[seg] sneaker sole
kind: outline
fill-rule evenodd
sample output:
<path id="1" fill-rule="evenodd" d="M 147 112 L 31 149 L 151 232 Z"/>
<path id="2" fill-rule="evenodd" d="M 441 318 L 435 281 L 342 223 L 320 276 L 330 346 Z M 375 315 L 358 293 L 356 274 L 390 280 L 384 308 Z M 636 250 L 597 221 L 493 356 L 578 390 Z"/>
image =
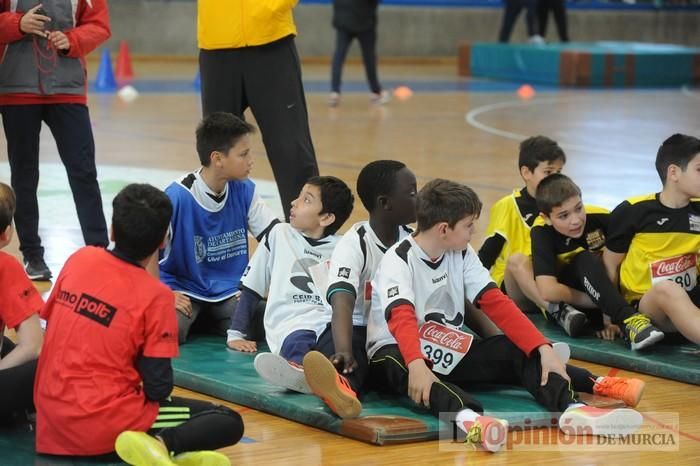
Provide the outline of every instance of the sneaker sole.
<path id="1" fill-rule="evenodd" d="M 198 451 L 196 452 L 188 452 L 175 456 L 173 459 L 174 464 L 178 466 L 230 466 L 231 464 L 230 460 L 223 454 L 213 451 Z"/>
<path id="2" fill-rule="evenodd" d="M 652 331 L 649 337 L 642 341 L 638 343 L 631 343 L 631 349 L 636 351 L 644 349 L 649 347 L 657 343 L 663 339 L 665 335 L 663 332 L 657 331 Z"/>
<path id="3" fill-rule="evenodd" d="M 509 424 L 506 420 L 502 423 L 495 423 L 490 425 L 485 435 L 486 439 L 482 439 L 482 444 L 484 448 L 490 452 L 495 453 L 501 450 L 506 443 Z M 502 431 L 502 426 L 506 430 Z"/>
<path id="4" fill-rule="evenodd" d="M 163 452 L 152 452 L 148 444 L 142 441 L 140 435 L 136 432 L 124 432 L 117 437 L 115 444 L 115 450 L 120 458 L 129 465 L 136 466 L 171 466 L 176 465 L 169 458 L 164 456 Z"/>
<path id="5" fill-rule="evenodd" d="M 303 371 L 295 369 L 282 357 L 276 354 L 267 352 L 258 354 L 255 358 L 254 363 L 255 370 L 263 379 L 272 384 L 278 386 L 294 391 L 307 394 L 313 394 L 306 381 Z"/>
<path id="6" fill-rule="evenodd" d="M 639 403 L 640 402 L 642 397 L 645 390 L 645 386 L 646 386 L 645 382 L 641 381 L 640 387 L 636 394 L 635 398 L 631 400 L 623 400 L 628 406 L 632 407 L 636 407 Z M 629 403 L 626 402 L 629 401 Z"/>
<path id="7" fill-rule="evenodd" d="M 612 410 L 606 414 L 598 416 L 590 416 L 577 410 L 570 413 L 564 412 L 560 418 L 559 423 L 560 429 L 565 432 L 575 435 L 580 435 L 615 436 L 625 436 L 633 433 L 637 431 L 643 422 L 643 418 L 640 413 L 632 409 L 621 408 Z"/>
<path id="8" fill-rule="evenodd" d="M 556 342 L 552 344 L 552 346 L 554 352 L 561 361 L 562 363 L 567 364 L 570 358 L 571 353 L 569 345 L 563 342 Z"/>
<path id="9" fill-rule="evenodd" d="M 52 278 L 52 274 L 51 273 L 47 274 L 37 274 L 31 275 L 27 273 L 27 277 L 32 281 L 48 281 Z"/>
<path id="10" fill-rule="evenodd" d="M 307 382 L 313 393 L 322 399 L 336 415 L 344 419 L 358 417 L 362 410 L 362 406 L 358 399 L 342 390 L 337 384 L 337 371 L 331 362 L 321 353 L 316 351 L 311 351 L 304 358 L 304 372 Z"/>

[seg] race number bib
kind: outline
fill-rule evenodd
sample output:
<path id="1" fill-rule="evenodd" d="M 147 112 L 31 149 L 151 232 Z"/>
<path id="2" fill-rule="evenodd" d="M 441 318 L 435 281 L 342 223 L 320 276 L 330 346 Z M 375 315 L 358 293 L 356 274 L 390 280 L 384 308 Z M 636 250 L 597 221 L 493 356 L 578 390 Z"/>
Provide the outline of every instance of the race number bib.
<path id="1" fill-rule="evenodd" d="M 433 366 L 432 370 L 437 373 L 445 375 L 450 374 L 467 353 L 473 340 L 473 335 L 431 321 L 422 325 L 419 331 L 421 349 L 424 356 L 433 361 Z"/>
<path id="2" fill-rule="evenodd" d="M 657 261 L 650 264 L 652 286 L 664 280 L 671 280 L 683 287 L 686 291 L 690 291 L 696 286 L 697 280 L 697 258 L 696 254 L 687 254 L 684 255 Z"/>

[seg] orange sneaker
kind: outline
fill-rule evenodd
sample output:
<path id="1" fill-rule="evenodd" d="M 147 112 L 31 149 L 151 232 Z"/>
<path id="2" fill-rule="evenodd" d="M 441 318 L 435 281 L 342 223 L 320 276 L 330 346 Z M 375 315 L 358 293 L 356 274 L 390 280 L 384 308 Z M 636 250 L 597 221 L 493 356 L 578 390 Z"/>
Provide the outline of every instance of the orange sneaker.
<path id="1" fill-rule="evenodd" d="M 603 377 L 602 381 L 594 383 L 593 391 L 595 395 L 605 396 L 623 401 L 628 406 L 633 407 L 637 406 L 643 394 L 645 387 L 645 382 L 639 379 L 632 378 L 612 377 Z"/>
<path id="2" fill-rule="evenodd" d="M 341 418 L 357 418 L 362 410 L 362 406 L 355 393 L 350 386 L 346 378 L 337 372 L 333 364 L 321 353 L 317 351 L 311 351 L 305 355 L 303 362 L 304 372 L 307 382 L 313 393 L 323 400 L 330 409 Z"/>
<path id="3" fill-rule="evenodd" d="M 467 444 L 480 445 L 485 449 L 491 452 L 496 452 L 500 450 L 507 441 L 508 425 L 508 421 L 487 416 L 478 416 L 474 422 L 464 422 L 462 428 L 467 434 L 464 442 Z"/>
<path id="4" fill-rule="evenodd" d="M 561 431 L 569 435 L 587 435 L 610 436 L 616 437 L 621 436 L 626 436 L 637 431 L 643 422 L 642 414 L 630 408 L 609 409 L 605 409 L 588 406 L 581 406 L 574 408 L 569 408 L 559 417 L 559 427 Z"/>

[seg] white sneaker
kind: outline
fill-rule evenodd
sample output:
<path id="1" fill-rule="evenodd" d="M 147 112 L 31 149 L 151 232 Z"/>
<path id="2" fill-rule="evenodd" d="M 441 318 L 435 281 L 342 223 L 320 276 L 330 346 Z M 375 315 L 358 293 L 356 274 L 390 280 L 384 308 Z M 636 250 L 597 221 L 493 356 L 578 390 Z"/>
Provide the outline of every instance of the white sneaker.
<path id="1" fill-rule="evenodd" d="M 285 388 L 294 391 L 307 394 L 312 394 L 313 392 L 306 381 L 303 368 L 297 364 L 291 362 L 276 354 L 267 352 L 258 354 L 254 360 L 254 366 L 258 375 L 271 384 Z"/>
<path id="2" fill-rule="evenodd" d="M 339 105 L 340 101 L 340 94 L 337 92 L 331 92 L 330 94 L 327 102 L 330 107 L 335 107 Z"/>
<path id="3" fill-rule="evenodd" d="M 387 90 L 383 90 L 379 93 L 372 93 L 370 99 L 371 103 L 375 105 L 383 105 L 387 103 L 391 100 L 391 95 Z"/>
<path id="4" fill-rule="evenodd" d="M 535 34 L 535 35 L 529 37 L 528 41 L 530 44 L 537 45 L 544 45 L 545 41 L 543 37 L 539 35 Z"/>
<path id="5" fill-rule="evenodd" d="M 583 435 L 612 436 L 616 437 L 629 435 L 637 431 L 642 424 L 643 418 L 641 414 L 633 409 L 626 408 L 612 409 L 605 409 L 588 406 L 579 406 L 579 407 L 567 409 L 560 417 L 559 422 L 559 427 L 561 431 L 569 435 Z"/>
<path id="6" fill-rule="evenodd" d="M 563 342 L 556 342 L 551 345 L 555 354 L 556 354 L 563 364 L 567 364 L 570 358 L 571 353 L 570 348 L 568 344 Z"/>

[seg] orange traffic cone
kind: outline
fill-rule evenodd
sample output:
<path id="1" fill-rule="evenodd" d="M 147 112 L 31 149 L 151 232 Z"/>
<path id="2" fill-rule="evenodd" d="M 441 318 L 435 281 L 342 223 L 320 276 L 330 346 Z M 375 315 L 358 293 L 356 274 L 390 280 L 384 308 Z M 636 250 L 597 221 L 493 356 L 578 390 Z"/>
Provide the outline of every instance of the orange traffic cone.
<path id="1" fill-rule="evenodd" d="M 128 45 L 126 41 L 121 41 L 117 59 L 115 76 L 117 81 L 121 83 L 132 81 L 134 77 L 131 61 Z"/>

